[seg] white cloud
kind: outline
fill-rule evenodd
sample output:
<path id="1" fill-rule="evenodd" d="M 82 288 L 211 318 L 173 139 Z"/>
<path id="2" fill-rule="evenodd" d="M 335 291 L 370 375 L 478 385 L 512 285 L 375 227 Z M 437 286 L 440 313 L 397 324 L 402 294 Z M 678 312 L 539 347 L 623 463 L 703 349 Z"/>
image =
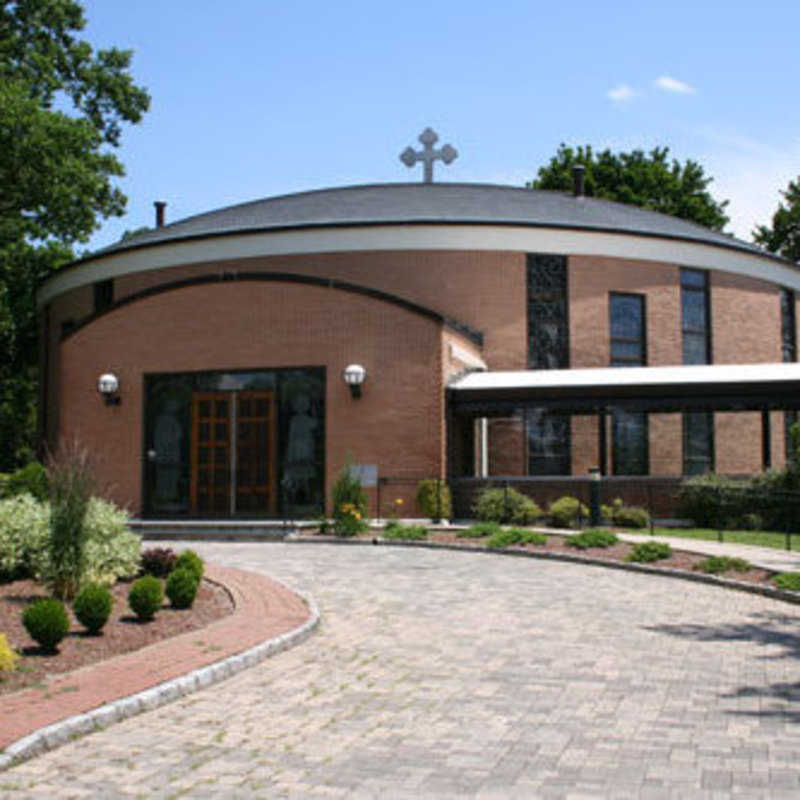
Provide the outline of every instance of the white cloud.
<path id="1" fill-rule="evenodd" d="M 656 87 L 664 91 L 682 94 L 692 94 L 696 93 L 696 89 L 689 84 L 669 76 L 664 75 L 656 79 L 654 83 Z"/>
<path id="2" fill-rule="evenodd" d="M 626 103 L 633 99 L 638 93 L 631 87 L 625 84 L 621 84 L 609 90 L 606 94 L 609 99 L 616 103 Z"/>

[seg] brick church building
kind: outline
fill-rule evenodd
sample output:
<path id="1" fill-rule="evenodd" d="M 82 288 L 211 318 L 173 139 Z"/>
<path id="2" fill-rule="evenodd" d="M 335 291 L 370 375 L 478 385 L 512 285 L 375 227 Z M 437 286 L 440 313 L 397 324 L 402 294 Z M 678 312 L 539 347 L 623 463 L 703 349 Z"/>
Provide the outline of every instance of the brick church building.
<path id="1" fill-rule="evenodd" d="M 54 275 L 40 289 L 43 367 L 41 433 L 51 448 L 63 437 L 76 437 L 90 449 L 113 498 L 140 515 L 154 517 L 309 517 L 328 507 L 331 485 L 347 458 L 360 467 L 368 484 L 390 477 L 411 499 L 416 478 L 582 477 L 593 465 L 612 476 L 678 476 L 709 471 L 742 475 L 785 463 L 786 433 L 800 385 L 796 362 L 796 293 L 800 288 L 798 267 L 733 238 L 677 218 L 581 195 L 488 185 L 403 183 L 327 189 L 259 200 L 164 224 L 88 256 Z"/>

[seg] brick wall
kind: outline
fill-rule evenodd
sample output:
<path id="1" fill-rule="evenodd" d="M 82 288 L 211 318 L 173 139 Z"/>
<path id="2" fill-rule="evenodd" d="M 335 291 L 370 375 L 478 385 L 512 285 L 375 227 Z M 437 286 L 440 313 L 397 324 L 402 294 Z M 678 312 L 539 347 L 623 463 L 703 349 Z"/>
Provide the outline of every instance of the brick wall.
<path id="1" fill-rule="evenodd" d="M 377 464 L 381 474 L 437 475 L 441 470 L 442 426 L 440 354 L 441 325 L 395 306 L 349 293 L 319 287 L 243 282 L 191 287 L 151 297 L 109 313 L 71 336 L 61 345 L 61 434 L 85 442 L 99 463 L 102 482 L 114 500 L 138 510 L 141 497 L 142 432 L 144 407 L 143 380 L 144 373 L 299 366 L 325 366 L 327 371 L 326 402 L 326 488 L 328 492 L 348 453 L 355 463 Z M 104 406 L 95 389 L 98 374 L 111 370 L 120 378 L 122 403 L 118 406 Z M 352 362 L 363 363 L 368 372 L 361 399 L 354 401 L 340 376 L 344 366 Z"/>

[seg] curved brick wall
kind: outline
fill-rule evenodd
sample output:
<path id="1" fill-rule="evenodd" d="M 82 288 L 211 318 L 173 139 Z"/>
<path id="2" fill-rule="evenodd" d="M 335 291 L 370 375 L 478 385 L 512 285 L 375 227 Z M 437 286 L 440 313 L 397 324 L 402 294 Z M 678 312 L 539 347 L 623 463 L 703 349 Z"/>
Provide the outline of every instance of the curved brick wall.
<path id="1" fill-rule="evenodd" d="M 385 464 L 389 474 L 436 474 L 442 467 L 444 440 L 441 389 L 447 370 L 442 362 L 442 326 L 398 307 L 343 292 L 288 284 L 228 283 L 187 288 L 145 299 L 107 314 L 58 345 L 62 321 L 85 318 L 92 310 L 92 287 L 78 288 L 55 299 L 48 308 L 49 352 L 47 431 L 52 445 L 57 435 L 79 431 L 108 452 L 131 453 L 136 469 L 109 464 L 109 473 L 120 494 L 137 506 L 140 497 L 141 379 L 142 372 L 324 364 L 328 367 L 327 475 L 328 487 L 349 442 L 362 442 L 352 453 L 356 461 Z M 491 369 L 525 369 L 527 358 L 526 253 L 498 251 L 387 251 L 275 256 L 170 268 L 122 276 L 115 281 L 116 300 L 159 284 L 206 274 L 265 271 L 327 277 L 386 291 L 460 321 L 485 334 L 481 355 Z M 681 364 L 679 266 L 672 264 L 593 256 L 568 257 L 571 367 L 607 366 L 609 359 L 608 293 L 615 290 L 646 295 L 648 365 Z M 780 362 L 780 286 L 723 272 L 710 272 L 713 363 Z M 758 414 L 716 414 L 716 470 L 731 473 L 758 471 L 761 465 L 760 422 Z M 679 474 L 682 461 L 680 415 L 651 415 L 650 430 L 651 474 Z M 573 474 L 583 474 L 596 463 L 597 419 L 588 417 L 573 419 Z M 492 455 L 495 472 L 520 472 L 525 458 L 518 431 L 498 425 Z M 355 416 L 337 372 L 352 359 L 370 361 L 370 385 Z M 98 372 L 110 368 L 122 375 L 125 401 L 118 410 L 100 406 L 94 387 Z M 782 415 L 773 414 L 772 464 L 783 463 Z"/>

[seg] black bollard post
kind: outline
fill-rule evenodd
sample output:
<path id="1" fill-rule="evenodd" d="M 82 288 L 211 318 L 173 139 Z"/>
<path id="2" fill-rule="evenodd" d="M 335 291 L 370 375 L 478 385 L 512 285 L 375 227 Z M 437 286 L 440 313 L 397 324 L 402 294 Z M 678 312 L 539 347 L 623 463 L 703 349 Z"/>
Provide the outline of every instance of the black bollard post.
<path id="1" fill-rule="evenodd" d="M 590 525 L 595 528 L 601 524 L 601 471 L 599 467 L 593 467 L 589 469 L 590 483 Z"/>

